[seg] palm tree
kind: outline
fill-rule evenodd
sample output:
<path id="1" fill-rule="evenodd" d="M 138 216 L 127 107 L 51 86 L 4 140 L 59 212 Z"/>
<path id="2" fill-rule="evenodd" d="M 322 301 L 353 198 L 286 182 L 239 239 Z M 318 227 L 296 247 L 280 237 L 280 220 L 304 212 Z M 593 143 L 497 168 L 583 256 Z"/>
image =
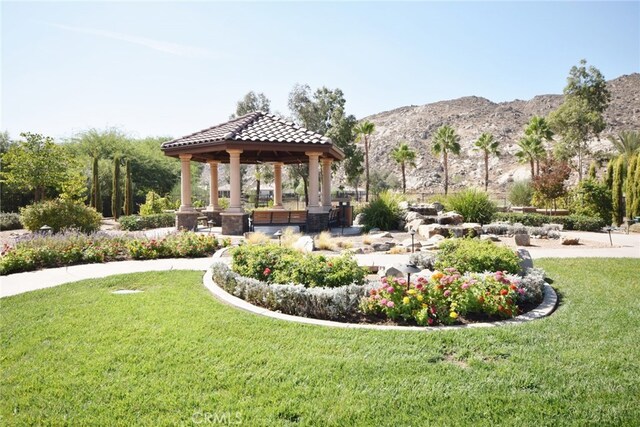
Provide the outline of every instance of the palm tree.
<path id="1" fill-rule="evenodd" d="M 391 153 L 391 158 L 401 165 L 402 179 L 403 193 L 406 193 L 406 164 L 409 164 L 411 166 L 416 167 L 415 160 L 416 156 L 416 152 L 412 150 L 406 142 L 402 142 L 399 146 L 393 149 Z"/>
<path id="2" fill-rule="evenodd" d="M 366 181 L 365 192 L 365 201 L 368 202 L 369 198 L 369 136 L 374 132 L 375 128 L 374 122 L 365 121 L 358 124 L 354 129 L 356 136 L 356 141 L 363 141 L 364 145 L 365 163 L 365 177 Z"/>
<path id="3" fill-rule="evenodd" d="M 520 149 L 515 154 L 521 163 L 530 162 L 531 174 L 532 180 L 535 176 L 535 161 L 541 157 L 542 157 L 545 151 L 540 140 L 532 136 L 525 136 L 519 140 L 517 144 Z"/>
<path id="4" fill-rule="evenodd" d="M 534 154 L 534 158 L 536 166 L 536 175 L 539 175 L 540 165 L 540 160 L 546 158 L 546 150 L 544 147 L 544 141 L 551 141 L 554 135 L 548 123 L 544 117 L 537 116 L 533 116 L 529 122 L 525 129 L 525 135 L 538 141 L 535 145 L 540 147 Z"/>
<path id="5" fill-rule="evenodd" d="M 608 138 L 611 143 L 618 152 L 628 160 L 635 154 L 640 152 L 640 132 L 636 131 L 625 130 L 620 132 L 617 137 L 609 136 Z"/>
<path id="6" fill-rule="evenodd" d="M 489 161 L 489 155 L 500 156 L 498 149 L 499 142 L 494 139 L 493 135 L 486 133 L 482 133 L 478 140 L 474 142 L 476 152 L 477 151 L 482 151 L 484 155 L 485 169 L 485 191 L 488 191 L 489 169 L 488 165 Z"/>
<path id="7" fill-rule="evenodd" d="M 444 171 L 445 175 L 444 186 L 445 196 L 448 192 L 448 154 L 450 153 L 458 155 L 461 148 L 459 143 L 460 137 L 456 134 L 454 129 L 448 125 L 444 125 L 438 129 L 434 138 L 432 148 L 433 153 L 438 156 L 442 153 L 443 157 Z"/>

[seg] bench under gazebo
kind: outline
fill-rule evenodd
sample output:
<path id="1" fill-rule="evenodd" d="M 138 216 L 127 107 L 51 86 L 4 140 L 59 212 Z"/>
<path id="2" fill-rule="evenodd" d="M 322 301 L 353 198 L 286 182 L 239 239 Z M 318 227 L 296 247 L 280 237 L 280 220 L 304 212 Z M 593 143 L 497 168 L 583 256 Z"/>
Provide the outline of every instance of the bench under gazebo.
<path id="1" fill-rule="evenodd" d="M 249 214 L 245 213 L 241 199 L 240 164 L 271 164 L 274 169 L 274 201 L 273 210 L 285 210 L 282 201 L 282 166 L 288 164 L 309 164 L 309 202 L 307 208 L 306 231 L 316 232 L 327 228 L 331 206 L 331 162 L 344 159 L 344 153 L 332 143 L 331 139 L 296 125 L 277 116 L 258 111 L 250 113 L 204 130 L 164 143 L 162 149 L 165 155 L 181 159 L 181 204 L 177 213 L 176 224 L 178 228 L 194 229 L 197 225 L 198 217 L 203 214 L 222 226 L 222 233 L 226 235 L 240 235 L 249 230 Z M 207 162 L 211 170 L 210 205 L 200 214 L 191 206 L 191 186 L 190 161 Z M 230 163 L 230 205 L 225 211 L 218 205 L 218 168 L 221 163 Z M 319 198 L 319 168 L 322 164 L 322 192 Z"/>

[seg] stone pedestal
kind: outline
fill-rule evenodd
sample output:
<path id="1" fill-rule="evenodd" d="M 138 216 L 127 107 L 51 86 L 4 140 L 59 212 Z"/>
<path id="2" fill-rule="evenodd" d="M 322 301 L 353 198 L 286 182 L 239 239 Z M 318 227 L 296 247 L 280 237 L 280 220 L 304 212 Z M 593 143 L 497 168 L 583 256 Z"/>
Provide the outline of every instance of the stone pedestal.
<path id="1" fill-rule="evenodd" d="M 222 211 L 216 211 L 204 210 L 206 211 L 202 211 L 202 215 L 207 217 L 208 221 L 212 220 L 213 222 L 213 226 L 214 226 L 218 227 L 222 225 L 221 219 L 221 215 Z"/>
<path id="2" fill-rule="evenodd" d="M 195 211 L 185 212 L 181 212 L 177 211 L 176 214 L 176 228 L 179 230 L 183 229 L 192 230 L 197 230 L 197 218 L 201 215 Z"/>
<path id="3" fill-rule="evenodd" d="M 219 215 L 221 216 L 222 234 L 225 235 L 242 235 L 249 230 L 249 214 L 241 213 L 231 213 L 223 212 Z"/>
<path id="4" fill-rule="evenodd" d="M 309 233 L 320 232 L 328 229 L 329 217 L 329 212 L 309 212 L 307 216 L 307 232 Z"/>

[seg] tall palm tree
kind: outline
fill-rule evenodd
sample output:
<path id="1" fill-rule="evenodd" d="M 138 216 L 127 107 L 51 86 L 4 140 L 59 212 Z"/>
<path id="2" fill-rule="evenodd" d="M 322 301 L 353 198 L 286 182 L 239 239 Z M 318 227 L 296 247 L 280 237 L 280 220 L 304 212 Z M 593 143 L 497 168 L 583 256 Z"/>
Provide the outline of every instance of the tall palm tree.
<path id="1" fill-rule="evenodd" d="M 401 166 L 402 177 L 403 193 L 406 193 L 406 164 L 409 164 L 411 166 L 416 167 L 415 161 L 416 157 L 416 152 L 410 148 L 406 142 L 402 142 L 399 146 L 393 149 L 391 153 L 391 157 Z"/>
<path id="2" fill-rule="evenodd" d="M 369 198 L 369 136 L 374 132 L 375 128 L 374 123 L 368 121 L 364 121 L 355 126 L 354 131 L 356 135 L 356 140 L 364 142 L 365 166 L 365 177 L 366 181 L 365 192 L 365 201 L 368 202 Z"/>
<path id="3" fill-rule="evenodd" d="M 554 135 L 548 122 L 544 117 L 537 116 L 533 116 L 529 122 L 525 129 L 525 135 L 534 139 L 537 141 L 536 146 L 539 146 L 534 154 L 534 158 L 536 166 L 536 174 L 539 175 L 540 165 L 540 160 L 546 158 L 546 150 L 544 146 L 544 141 L 551 141 Z"/>
<path id="4" fill-rule="evenodd" d="M 500 155 L 498 148 L 499 142 L 494 139 L 493 135 L 486 133 L 482 133 L 478 140 L 474 142 L 475 148 L 473 148 L 477 151 L 482 151 L 484 155 L 485 169 L 485 191 L 488 191 L 489 169 L 488 164 L 490 155 L 495 155 L 496 157 Z"/>
<path id="5" fill-rule="evenodd" d="M 525 136 L 519 140 L 517 144 L 520 149 L 515 154 L 521 163 L 530 162 L 531 174 L 532 180 L 535 176 L 535 161 L 541 157 L 542 157 L 545 151 L 540 140 L 532 136 Z"/>
<path id="6" fill-rule="evenodd" d="M 457 155 L 459 154 L 461 148 L 459 143 L 460 137 L 456 134 L 454 129 L 447 125 L 445 125 L 440 127 L 437 131 L 432 144 L 432 150 L 434 154 L 438 156 L 442 153 L 443 157 L 444 171 L 445 175 L 444 186 L 445 196 L 448 192 L 448 157 L 449 153 Z"/>
<path id="7" fill-rule="evenodd" d="M 624 130 L 619 133 L 616 137 L 610 136 L 608 138 L 611 143 L 618 152 L 628 160 L 635 154 L 640 153 L 640 132 L 636 131 Z"/>

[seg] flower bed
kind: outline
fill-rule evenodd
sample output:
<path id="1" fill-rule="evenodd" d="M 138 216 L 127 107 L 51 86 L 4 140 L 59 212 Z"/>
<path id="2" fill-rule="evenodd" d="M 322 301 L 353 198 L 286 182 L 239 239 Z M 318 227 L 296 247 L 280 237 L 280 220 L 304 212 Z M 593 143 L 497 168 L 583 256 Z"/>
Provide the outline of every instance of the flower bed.
<path id="1" fill-rule="evenodd" d="M 3 275 L 46 268 L 88 263 L 98 263 L 131 259 L 148 259 L 182 257 L 202 257 L 210 255 L 217 249 L 230 244 L 229 240 L 218 241 L 215 237 L 188 232 L 180 232 L 168 235 L 160 239 L 154 239 L 110 236 L 104 233 L 86 234 L 69 231 L 52 235 L 33 234 L 24 237 L 13 246 L 5 245 L 1 253 L 0 262 L 0 275 Z"/>

